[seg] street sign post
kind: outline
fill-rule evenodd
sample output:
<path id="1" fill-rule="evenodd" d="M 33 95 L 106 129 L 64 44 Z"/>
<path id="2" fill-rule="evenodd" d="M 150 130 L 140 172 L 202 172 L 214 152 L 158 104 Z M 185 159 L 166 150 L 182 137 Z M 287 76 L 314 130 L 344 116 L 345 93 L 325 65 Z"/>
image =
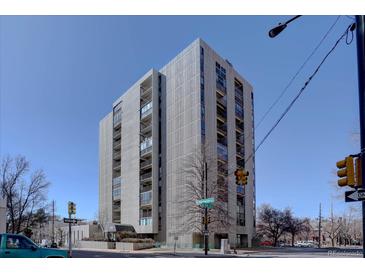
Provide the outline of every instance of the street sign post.
<path id="1" fill-rule="evenodd" d="M 77 224 L 78 220 L 79 219 L 65 218 L 63 219 L 64 223 L 75 224 Z"/>
<path id="2" fill-rule="evenodd" d="M 77 223 L 77 219 L 73 219 L 72 216 L 76 214 L 76 205 L 74 202 L 70 201 L 68 203 L 68 212 L 69 218 L 64 218 L 64 222 L 69 224 L 68 244 L 69 250 L 69 256 L 71 259 L 72 255 L 72 248 L 71 231 L 71 224 L 75 224 Z"/>
<path id="3" fill-rule="evenodd" d="M 357 189 L 359 190 L 350 191 L 346 191 L 345 194 L 345 200 L 346 202 L 350 202 L 365 201 L 365 189 Z"/>

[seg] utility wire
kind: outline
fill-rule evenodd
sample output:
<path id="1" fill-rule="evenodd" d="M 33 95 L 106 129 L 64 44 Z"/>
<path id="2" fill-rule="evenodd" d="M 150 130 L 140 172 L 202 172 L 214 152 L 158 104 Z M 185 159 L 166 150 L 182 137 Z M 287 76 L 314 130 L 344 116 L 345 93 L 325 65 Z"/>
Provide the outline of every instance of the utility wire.
<path id="1" fill-rule="evenodd" d="M 272 127 L 256 147 L 251 155 L 246 159 L 245 164 L 248 160 L 252 158 L 252 157 L 266 140 L 281 121 L 289 111 L 297 100 L 301 95 L 313 78 L 317 73 L 328 57 L 334 50 L 345 36 L 348 37 L 349 30 L 352 33 L 355 28 L 355 23 L 354 23 L 350 25 L 349 25 L 346 30 L 335 43 L 333 47 L 331 49 L 325 56 L 312 74 L 305 83 L 304 85 L 299 92 L 291 102 Z"/>
<path id="2" fill-rule="evenodd" d="M 274 108 L 284 95 L 292 84 L 296 78 L 305 66 L 317 51 L 329 34 L 337 23 L 339 19 L 342 16 L 337 16 L 337 17 L 326 33 L 322 38 L 315 48 L 313 50 L 309 56 L 308 56 L 304 62 L 290 80 L 279 96 L 277 98 L 271 105 L 265 113 L 261 118 L 255 127 L 255 129 L 257 129 L 271 111 Z"/>

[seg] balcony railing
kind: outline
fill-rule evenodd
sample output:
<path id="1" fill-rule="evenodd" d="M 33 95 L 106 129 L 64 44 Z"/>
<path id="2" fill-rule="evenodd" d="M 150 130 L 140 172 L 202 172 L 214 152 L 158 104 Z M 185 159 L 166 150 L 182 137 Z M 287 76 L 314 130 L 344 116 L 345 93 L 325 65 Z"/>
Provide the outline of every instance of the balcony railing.
<path id="1" fill-rule="evenodd" d="M 121 198 L 121 189 L 119 188 L 115 189 L 112 191 L 112 194 L 113 200 L 120 200 Z"/>
<path id="2" fill-rule="evenodd" d="M 152 101 L 150 101 L 141 108 L 141 119 L 147 116 L 152 113 Z"/>
<path id="3" fill-rule="evenodd" d="M 150 160 L 143 161 L 140 165 L 141 170 L 142 169 L 151 165 L 152 163 L 152 159 L 148 159 Z"/>
<path id="4" fill-rule="evenodd" d="M 120 110 L 119 112 L 114 114 L 113 120 L 113 124 L 115 125 L 121 123 L 122 117 L 122 113 Z"/>
<path id="5" fill-rule="evenodd" d="M 218 104 L 219 105 L 223 106 L 225 108 L 227 105 L 227 98 L 226 96 L 220 97 L 217 96 L 217 100 Z"/>
<path id="6" fill-rule="evenodd" d="M 143 96 L 149 93 L 152 89 L 152 87 L 146 88 L 141 87 L 140 89 L 141 91 L 141 95 Z"/>
<path id="7" fill-rule="evenodd" d="M 143 186 L 141 189 L 141 193 L 149 191 L 153 190 L 152 189 L 152 185 L 145 185 L 147 186 Z"/>
<path id="8" fill-rule="evenodd" d="M 117 131 L 115 131 L 113 135 L 113 139 L 118 140 L 121 138 L 121 131 L 119 130 Z"/>
<path id="9" fill-rule="evenodd" d="M 226 120 L 227 118 L 227 113 L 223 111 L 222 111 L 219 109 L 217 109 L 217 117 L 222 118 L 220 119 Z"/>
<path id="10" fill-rule="evenodd" d="M 142 155 L 143 154 L 150 152 L 152 149 L 152 138 L 147 138 L 149 139 L 145 139 L 140 145 L 140 149 Z"/>
<path id="11" fill-rule="evenodd" d="M 218 80 L 216 83 L 216 87 L 218 91 L 224 94 L 226 94 L 226 87 L 223 86 L 222 83 L 221 84 Z"/>
<path id="12" fill-rule="evenodd" d="M 115 150 L 119 150 L 121 147 L 121 142 L 119 141 L 120 142 L 116 142 L 113 147 Z"/>
<path id="13" fill-rule="evenodd" d="M 152 223 L 152 217 L 149 217 L 145 218 L 141 218 L 140 221 L 140 225 L 143 226 L 151 225 Z"/>
<path id="14" fill-rule="evenodd" d="M 146 192 L 142 192 L 140 195 L 140 203 L 142 206 L 145 205 L 150 205 L 152 202 L 152 191 L 148 191 Z"/>
<path id="15" fill-rule="evenodd" d="M 117 164 L 112 168 L 116 171 L 121 170 L 121 164 L 119 163 Z"/>
<path id="16" fill-rule="evenodd" d="M 152 177 L 152 172 L 150 172 L 140 175 L 140 180 L 143 181 L 149 179 L 153 178 Z"/>
<path id="17" fill-rule="evenodd" d="M 113 159 L 116 160 L 120 160 L 121 158 L 121 154 L 119 150 L 118 152 L 114 152 L 113 155 Z"/>
<path id="18" fill-rule="evenodd" d="M 119 176 L 120 177 L 113 178 L 112 183 L 113 188 L 117 188 L 119 186 L 120 188 L 121 182 L 121 177 Z"/>

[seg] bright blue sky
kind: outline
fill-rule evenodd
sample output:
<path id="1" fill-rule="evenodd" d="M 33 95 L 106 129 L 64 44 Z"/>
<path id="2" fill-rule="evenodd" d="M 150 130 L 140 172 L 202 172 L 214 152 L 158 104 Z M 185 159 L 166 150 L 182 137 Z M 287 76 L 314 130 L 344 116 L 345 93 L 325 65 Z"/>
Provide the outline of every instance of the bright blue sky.
<path id="1" fill-rule="evenodd" d="M 7 17 L 1 16 L 0 21 L 0 87 L 1 96 L 0 153 L 13 155 L 22 154 L 30 160 L 33 168 L 43 168 L 52 184 L 49 191 L 49 199 L 55 199 L 58 213 L 65 215 L 68 199 L 77 202 L 79 218 L 94 218 L 98 205 L 98 121 L 110 111 L 112 102 L 147 71 L 152 67 L 159 69 L 196 38 L 201 37 L 222 56 L 230 60 L 234 67 L 254 86 L 256 122 L 279 94 L 334 21 L 334 16 L 305 16 L 290 25 L 281 35 L 274 39 L 268 38 L 267 31 L 288 16 L 190 17 L 181 16 L 141 17 L 122 16 L 116 17 Z M 358 152 L 360 145 L 352 140 L 352 133 L 358 131 L 357 75 L 355 42 L 348 47 L 343 41 L 330 57 L 316 77 L 288 115 L 280 124 L 256 155 L 257 204 L 269 203 L 278 208 L 289 206 L 300 216 L 317 216 L 318 206 L 322 201 L 324 214 L 328 214 L 332 195 L 336 191 L 328 182 L 336 179 L 332 173 L 336 162 L 348 154 Z M 324 44 L 292 86 L 278 106 L 256 132 L 256 143 L 258 143 L 302 85 L 334 42 L 352 21 L 343 15 Z M 342 211 L 345 204 L 342 200 L 333 200 L 336 211 Z"/>

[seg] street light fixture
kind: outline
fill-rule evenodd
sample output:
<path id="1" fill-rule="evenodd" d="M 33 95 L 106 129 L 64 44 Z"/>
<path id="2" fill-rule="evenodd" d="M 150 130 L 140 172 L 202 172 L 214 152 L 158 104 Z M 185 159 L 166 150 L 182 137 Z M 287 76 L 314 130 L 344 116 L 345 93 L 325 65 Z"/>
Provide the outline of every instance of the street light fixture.
<path id="1" fill-rule="evenodd" d="M 277 36 L 279 34 L 286 28 L 289 23 L 295 20 L 300 17 L 302 16 L 300 15 L 298 15 L 294 17 L 282 24 L 280 22 L 279 25 L 277 27 L 273 28 L 269 31 L 269 37 L 273 38 Z"/>

